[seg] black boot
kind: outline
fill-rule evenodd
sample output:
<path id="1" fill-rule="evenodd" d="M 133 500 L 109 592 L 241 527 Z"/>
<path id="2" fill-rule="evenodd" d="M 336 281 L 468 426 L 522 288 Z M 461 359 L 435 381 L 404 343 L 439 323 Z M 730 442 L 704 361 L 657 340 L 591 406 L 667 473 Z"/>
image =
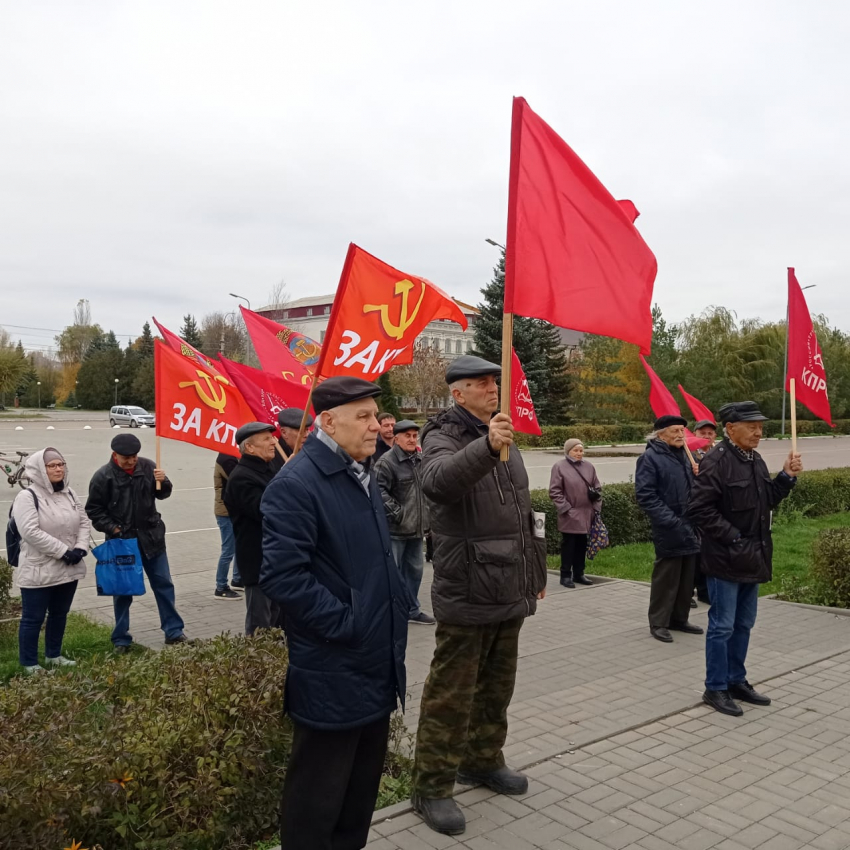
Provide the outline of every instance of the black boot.
<path id="1" fill-rule="evenodd" d="M 746 681 L 729 685 L 729 692 L 731 697 L 738 700 L 761 706 L 766 706 L 771 704 L 771 698 L 759 693 Z"/>
<path id="2" fill-rule="evenodd" d="M 456 835 L 464 832 L 466 824 L 464 815 L 460 808 L 453 798 L 423 798 L 415 794 L 411 800 L 414 812 L 422 818 L 428 827 L 439 833 L 449 835 Z"/>
<path id="3" fill-rule="evenodd" d="M 729 691 L 725 690 L 719 691 L 709 690 L 705 690 L 703 696 L 703 701 L 717 711 L 732 716 L 743 716 L 743 711 L 731 697 Z"/>
<path id="4" fill-rule="evenodd" d="M 506 766 L 494 770 L 477 772 L 459 770 L 457 776 L 457 782 L 466 785 L 483 785 L 499 793 L 509 795 L 521 795 L 526 793 L 528 788 L 528 780 L 525 775 Z"/>

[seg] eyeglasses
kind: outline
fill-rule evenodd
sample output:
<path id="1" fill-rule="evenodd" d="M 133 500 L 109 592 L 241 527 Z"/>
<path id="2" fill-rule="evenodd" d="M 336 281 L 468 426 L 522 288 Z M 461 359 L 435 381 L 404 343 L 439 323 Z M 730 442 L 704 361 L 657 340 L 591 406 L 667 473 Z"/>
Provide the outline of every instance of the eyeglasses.
<path id="1" fill-rule="evenodd" d="M 53 469 L 60 469 L 65 468 L 66 465 L 65 462 L 52 462 L 46 465 L 46 469 L 50 470 Z"/>

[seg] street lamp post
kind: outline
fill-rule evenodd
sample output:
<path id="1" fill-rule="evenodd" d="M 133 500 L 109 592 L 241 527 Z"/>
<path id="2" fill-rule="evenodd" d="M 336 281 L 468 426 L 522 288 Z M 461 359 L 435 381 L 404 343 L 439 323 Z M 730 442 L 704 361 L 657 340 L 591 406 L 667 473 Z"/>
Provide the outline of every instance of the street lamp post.
<path id="1" fill-rule="evenodd" d="M 40 393 L 41 381 L 37 381 L 38 403 L 38 408 L 40 411 L 41 405 Z"/>
<path id="2" fill-rule="evenodd" d="M 490 238 L 485 238 L 485 242 L 493 246 L 498 247 L 504 251 L 506 250 L 505 246 L 495 241 Z"/>
<path id="3" fill-rule="evenodd" d="M 115 387 L 114 405 L 117 405 L 117 398 L 119 379 L 115 377 L 114 381 Z"/>
<path id="4" fill-rule="evenodd" d="M 788 365 L 789 331 L 790 315 L 790 304 L 786 303 L 786 332 L 785 347 L 782 403 L 782 412 L 781 435 L 785 435 L 786 396 L 786 392 Z M 816 284 L 801 287 L 801 291 L 813 288 L 817 286 Z"/>
<path id="5" fill-rule="evenodd" d="M 245 301 L 247 305 L 247 309 L 251 311 L 251 305 L 249 299 L 243 296 L 231 292 L 229 296 L 236 298 L 236 299 Z M 246 332 L 246 365 L 250 365 L 250 343 L 248 337 L 249 336 Z"/>

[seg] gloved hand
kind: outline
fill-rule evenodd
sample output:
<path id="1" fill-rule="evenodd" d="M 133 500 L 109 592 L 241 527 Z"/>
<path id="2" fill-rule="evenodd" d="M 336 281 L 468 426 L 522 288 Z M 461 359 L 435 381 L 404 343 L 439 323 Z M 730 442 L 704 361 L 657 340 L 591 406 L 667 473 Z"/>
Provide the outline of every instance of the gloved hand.
<path id="1" fill-rule="evenodd" d="M 87 555 L 87 551 L 80 548 L 76 548 L 70 551 L 76 555 L 76 559 L 73 563 L 78 563 Z"/>
<path id="2" fill-rule="evenodd" d="M 75 548 L 75 549 L 66 551 L 66 553 L 62 556 L 62 560 L 69 565 L 75 565 L 79 563 L 86 554 L 84 550 Z"/>

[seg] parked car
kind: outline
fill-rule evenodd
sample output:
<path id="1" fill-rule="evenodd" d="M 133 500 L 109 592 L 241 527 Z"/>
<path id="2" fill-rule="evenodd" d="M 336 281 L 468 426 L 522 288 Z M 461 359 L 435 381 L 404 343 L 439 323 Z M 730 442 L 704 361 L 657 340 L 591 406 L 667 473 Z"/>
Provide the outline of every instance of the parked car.
<path id="1" fill-rule="evenodd" d="M 120 426 L 129 425 L 130 428 L 139 427 L 143 425 L 153 427 L 155 424 L 155 416 L 149 413 L 143 408 L 135 406 L 119 406 L 111 407 L 109 421 L 111 426 L 119 425 Z"/>

